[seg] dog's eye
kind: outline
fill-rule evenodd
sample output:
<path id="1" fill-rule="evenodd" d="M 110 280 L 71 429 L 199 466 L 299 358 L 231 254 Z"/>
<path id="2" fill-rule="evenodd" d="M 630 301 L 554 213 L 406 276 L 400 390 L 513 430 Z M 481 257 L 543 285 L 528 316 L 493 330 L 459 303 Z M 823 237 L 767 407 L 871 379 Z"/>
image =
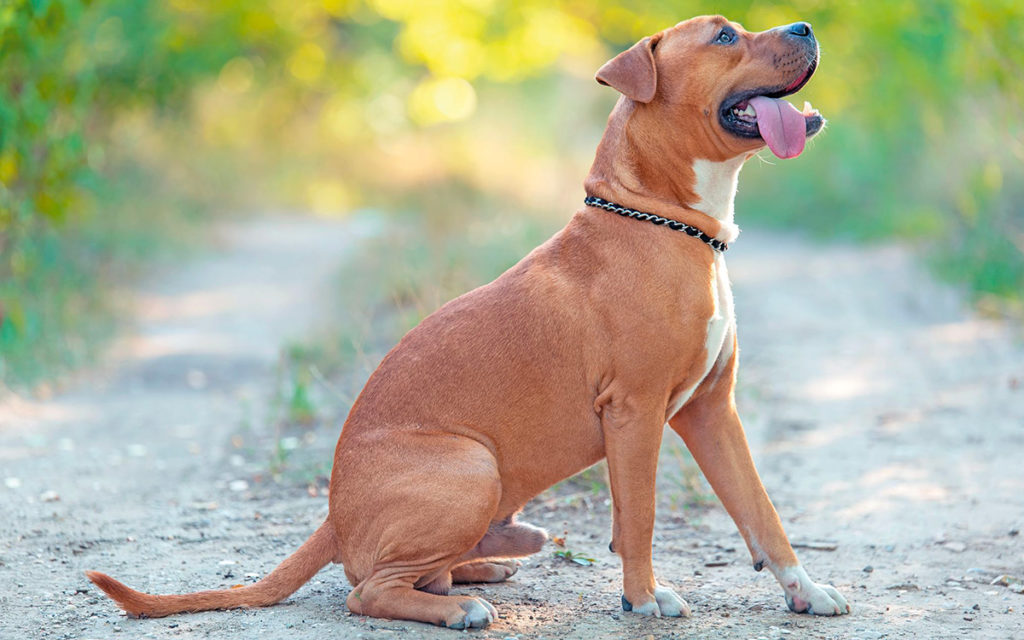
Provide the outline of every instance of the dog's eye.
<path id="1" fill-rule="evenodd" d="M 736 33 L 730 28 L 726 27 L 719 32 L 714 41 L 717 44 L 729 45 L 732 44 L 736 41 Z"/>

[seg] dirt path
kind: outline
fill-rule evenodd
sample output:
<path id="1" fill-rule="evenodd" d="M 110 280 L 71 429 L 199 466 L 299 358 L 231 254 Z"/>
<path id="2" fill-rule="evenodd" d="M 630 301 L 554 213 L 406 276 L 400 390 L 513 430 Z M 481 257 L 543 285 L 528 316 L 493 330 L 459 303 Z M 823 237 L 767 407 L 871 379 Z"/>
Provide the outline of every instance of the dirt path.
<path id="1" fill-rule="evenodd" d="M 743 349 L 739 401 L 758 465 L 794 542 L 826 541 L 834 550 L 797 549 L 812 578 L 836 584 L 853 602 L 854 613 L 839 620 L 790 615 L 772 577 L 752 571 L 743 543 L 720 506 L 688 508 L 677 438 L 666 434 L 654 555 L 656 573 L 691 602 L 695 616 L 688 620 L 644 620 L 620 611 L 618 562 L 606 549 L 609 527 L 606 490 L 599 479 L 562 486 L 528 506 L 523 518 L 568 536 L 568 547 L 596 558 L 594 567 L 575 566 L 545 552 L 534 556 L 508 584 L 461 589 L 490 599 L 503 617 L 480 638 L 1024 638 L 1024 595 L 990 582 L 1001 573 L 1024 577 L 1024 480 L 1024 350 L 1006 327 L 966 314 L 959 296 L 929 280 L 903 250 L 815 246 L 793 238 L 747 232 L 730 253 Z M 97 568 L 154 593 L 229 586 L 261 577 L 307 537 L 325 516 L 326 498 L 260 481 L 266 458 L 247 440 L 264 418 L 279 346 L 314 323 L 332 272 L 351 240 L 344 226 L 321 222 L 265 221 L 240 234 L 217 256 L 167 275 L 141 295 L 138 330 L 120 345 L 110 367 L 47 402 L 5 400 L 0 408 L 0 638 L 212 637 L 451 638 L 455 633 L 422 625 L 349 616 L 343 605 L 349 588 L 339 568 L 329 568 L 283 604 L 266 610 L 203 613 L 158 620 L 127 620 L 85 580 L 82 570 Z M 336 425 L 320 428 L 312 438 L 329 458 Z"/>

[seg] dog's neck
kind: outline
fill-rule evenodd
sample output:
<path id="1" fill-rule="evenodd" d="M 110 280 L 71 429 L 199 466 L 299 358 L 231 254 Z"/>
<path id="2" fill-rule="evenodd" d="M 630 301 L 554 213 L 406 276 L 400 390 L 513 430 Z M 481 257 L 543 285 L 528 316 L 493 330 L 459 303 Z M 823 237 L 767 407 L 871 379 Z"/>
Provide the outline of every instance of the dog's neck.
<path id="1" fill-rule="evenodd" d="M 714 218 L 724 225 L 734 225 L 734 201 L 738 185 L 738 177 L 745 160 L 744 155 L 729 160 L 718 162 L 701 159 L 693 160 L 692 167 L 695 178 L 694 192 L 700 200 L 690 205 L 695 209 Z"/>
<path id="2" fill-rule="evenodd" d="M 611 115 L 604 135 L 598 147 L 594 163 L 584 185 L 587 193 L 629 207 L 648 211 L 692 225 L 727 243 L 736 239 L 740 231 L 734 222 L 734 203 L 740 169 L 749 155 L 745 154 L 722 162 L 717 162 L 697 157 L 693 149 L 677 145 L 675 136 L 652 136 L 646 123 L 633 121 L 638 114 L 632 100 L 620 99 Z M 696 143 L 709 142 L 698 137 Z"/>

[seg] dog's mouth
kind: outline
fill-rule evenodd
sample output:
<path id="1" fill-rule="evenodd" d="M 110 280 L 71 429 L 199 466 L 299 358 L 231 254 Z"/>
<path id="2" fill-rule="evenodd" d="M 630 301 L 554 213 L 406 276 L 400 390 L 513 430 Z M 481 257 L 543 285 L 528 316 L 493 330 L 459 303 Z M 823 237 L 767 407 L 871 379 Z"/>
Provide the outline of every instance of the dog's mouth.
<path id="1" fill-rule="evenodd" d="M 723 102 L 719 112 L 719 120 L 725 130 L 738 137 L 763 139 L 775 155 L 781 158 L 794 158 L 802 153 L 807 139 L 820 131 L 826 120 L 806 101 L 801 112 L 782 98 L 797 92 L 808 82 L 815 71 L 818 63 L 815 59 L 806 70 L 791 83 L 783 87 L 772 87 L 741 91 L 730 96 Z"/>

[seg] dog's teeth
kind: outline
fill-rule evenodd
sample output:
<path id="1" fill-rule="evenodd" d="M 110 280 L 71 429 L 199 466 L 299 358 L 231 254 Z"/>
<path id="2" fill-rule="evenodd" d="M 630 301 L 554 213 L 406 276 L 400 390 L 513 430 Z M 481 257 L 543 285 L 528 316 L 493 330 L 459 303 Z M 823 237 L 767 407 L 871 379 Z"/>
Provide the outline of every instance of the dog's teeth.
<path id="1" fill-rule="evenodd" d="M 745 108 L 741 110 L 737 107 L 733 107 L 732 111 L 734 115 L 735 115 L 741 119 L 748 121 L 756 120 L 756 112 L 751 105 L 747 104 Z"/>
<path id="2" fill-rule="evenodd" d="M 803 107 L 802 113 L 805 115 L 819 115 L 818 110 L 814 108 L 809 101 L 805 101 Z"/>

